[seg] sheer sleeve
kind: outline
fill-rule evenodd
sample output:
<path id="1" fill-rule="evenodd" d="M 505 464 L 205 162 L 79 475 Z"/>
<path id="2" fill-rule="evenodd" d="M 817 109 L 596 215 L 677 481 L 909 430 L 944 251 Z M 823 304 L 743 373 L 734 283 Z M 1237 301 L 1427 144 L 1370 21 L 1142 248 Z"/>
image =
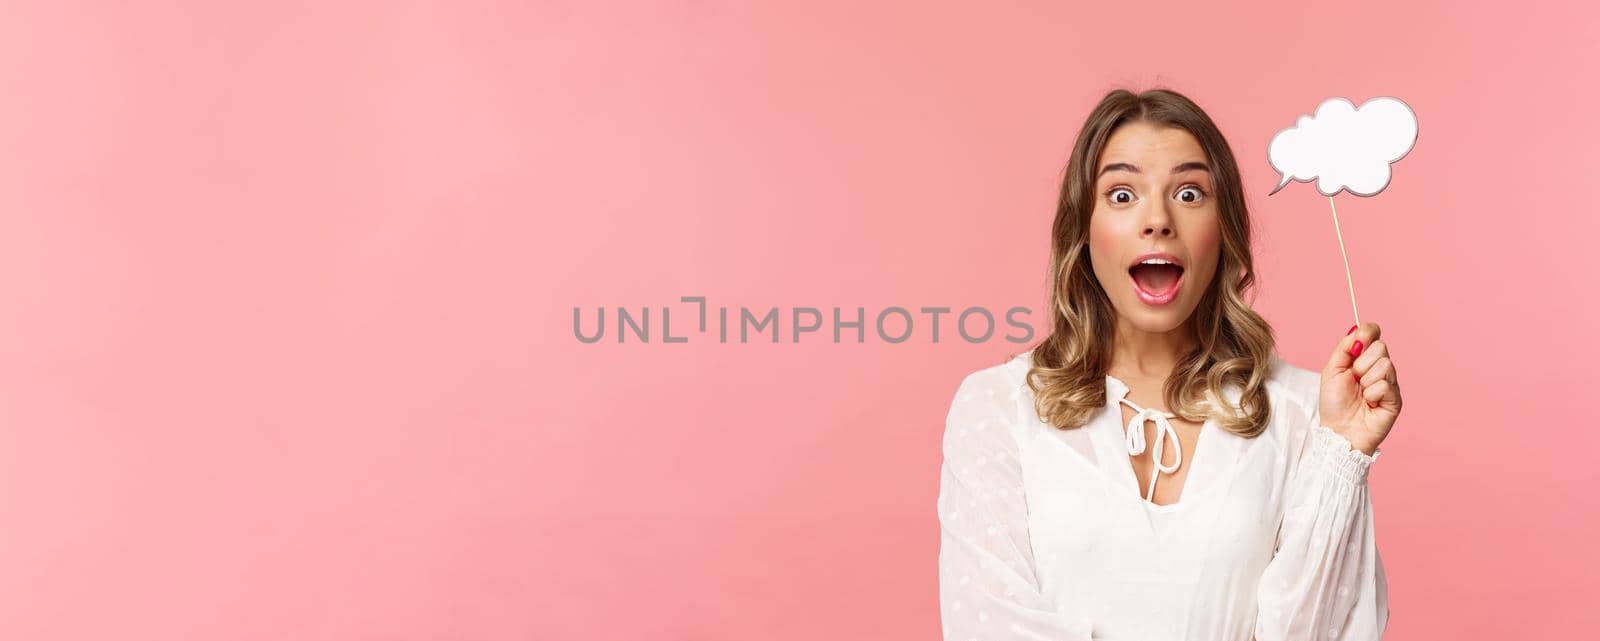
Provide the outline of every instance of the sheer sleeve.
<path id="1" fill-rule="evenodd" d="M 1029 534 L 1015 427 L 1021 381 L 1013 383 L 1000 369 L 975 371 L 961 382 L 948 413 L 942 443 L 943 459 L 937 509 L 941 532 L 939 559 L 939 595 L 944 639 L 964 641 L 974 638 L 996 641 L 1091 641 L 1090 622 L 1057 611 L 1041 594 Z"/>
<path id="2" fill-rule="evenodd" d="M 1266 567 L 1258 587 L 1258 612 L 1255 630 L 1255 641 L 1361 641 L 1381 639 L 1388 619 L 1386 574 L 1376 545 L 1373 510 L 1367 479 L 1370 466 L 1382 453 L 1380 448 L 1371 456 L 1352 448 L 1350 442 L 1324 425 L 1314 411 L 1309 432 L 1303 434 L 1298 462 L 1292 469 L 1286 495 L 1286 508 L 1274 556 Z"/>

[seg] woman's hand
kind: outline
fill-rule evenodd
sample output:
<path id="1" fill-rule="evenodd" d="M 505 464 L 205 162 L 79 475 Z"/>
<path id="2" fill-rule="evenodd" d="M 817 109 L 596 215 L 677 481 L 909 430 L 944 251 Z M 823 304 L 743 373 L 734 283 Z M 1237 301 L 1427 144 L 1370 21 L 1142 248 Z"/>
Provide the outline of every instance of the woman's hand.
<path id="1" fill-rule="evenodd" d="M 1380 340 L 1379 324 L 1368 322 L 1355 327 L 1340 341 L 1322 372 L 1320 394 L 1320 415 L 1322 424 L 1346 438 L 1354 448 L 1371 455 L 1386 437 L 1396 421 L 1402 405 L 1395 367 L 1391 360 L 1387 344 Z"/>

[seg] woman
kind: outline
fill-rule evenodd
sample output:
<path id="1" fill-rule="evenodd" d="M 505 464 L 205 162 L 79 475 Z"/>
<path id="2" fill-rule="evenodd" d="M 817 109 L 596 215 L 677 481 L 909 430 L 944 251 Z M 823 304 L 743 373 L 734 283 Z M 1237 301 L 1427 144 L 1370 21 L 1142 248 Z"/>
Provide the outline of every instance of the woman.
<path id="1" fill-rule="evenodd" d="M 939 502 L 941 607 L 945 639 L 1278 641 L 1379 639 L 1388 621 L 1386 578 L 1376 545 L 1367 473 L 1402 407 L 1395 369 L 1376 322 L 1353 327 L 1337 344 L 1319 375 L 1277 357 L 1271 327 L 1242 300 L 1254 281 L 1249 222 L 1238 170 L 1228 144 L 1208 116 L 1186 97 L 1164 89 L 1135 94 L 1120 90 L 1109 93 L 1088 117 L 1069 159 L 1052 233 L 1051 333 L 1031 349 L 1000 364 L 971 373 L 960 383 L 946 421 Z"/>

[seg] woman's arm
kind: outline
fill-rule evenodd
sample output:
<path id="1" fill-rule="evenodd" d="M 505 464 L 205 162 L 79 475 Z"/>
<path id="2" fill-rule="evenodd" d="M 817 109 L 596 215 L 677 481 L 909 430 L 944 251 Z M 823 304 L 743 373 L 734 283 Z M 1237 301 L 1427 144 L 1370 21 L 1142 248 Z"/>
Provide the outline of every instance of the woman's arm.
<path id="1" fill-rule="evenodd" d="M 1255 641 L 1363 641 L 1380 639 L 1388 621 L 1387 585 L 1385 572 L 1376 544 L 1372 504 L 1367 479 L 1370 466 L 1381 454 L 1380 449 L 1371 456 L 1352 448 L 1349 441 L 1320 423 L 1319 414 L 1313 413 L 1310 432 L 1304 435 L 1302 453 L 1293 469 L 1286 493 L 1286 509 L 1274 557 L 1265 569 L 1257 590 L 1258 610 L 1255 632 Z"/>
<path id="2" fill-rule="evenodd" d="M 1014 426 L 1019 385 L 1010 383 L 1002 370 L 991 369 L 973 373 L 961 382 L 948 413 L 942 444 L 944 456 L 937 510 L 942 533 L 939 560 L 940 605 L 944 639 L 965 641 L 974 638 L 1007 641 L 1091 641 L 1090 622 L 1056 611 L 1040 592 L 1027 525 L 1027 511 Z"/>

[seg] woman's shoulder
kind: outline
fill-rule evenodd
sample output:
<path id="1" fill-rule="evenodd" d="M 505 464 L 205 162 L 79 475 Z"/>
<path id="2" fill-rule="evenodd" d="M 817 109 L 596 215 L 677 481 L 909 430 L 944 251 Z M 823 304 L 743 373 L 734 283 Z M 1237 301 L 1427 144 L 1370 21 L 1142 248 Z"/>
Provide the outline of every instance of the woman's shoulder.
<path id="1" fill-rule="evenodd" d="M 1031 351 L 1010 355 L 1000 361 L 966 373 L 960 382 L 953 396 L 947 421 L 953 424 L 966 423 L 986 425 L 1000 423 L 1015 426 L 1025 399 L 1031 398 L 1026 382 L 1026 375 L 1031 363 Z"/>
<path id="2" fill-rule="evenodd" d="M 961 380 L 951 399 L 945 421 L 943 448 L 947 460 L 978 460 L 996 453 L 1015 450 L 1019 445 L 1016 416 L 1022 390 L 1016 383 L 1019 379 L 1014 374 L 1017 364 L 1015 357 L 1011 357 L 1003 362 L 986 366 L 966 374 Z"/>
<path id="3" fill-rule="evenodd" d="M 1275 400 L 1282 399 L 1296 406 L 1305 412 L 1309 412 L 1317 407 L 1320 391 L 1321 373 L 1292 364 L 1274 352 L 1269 359 L 1266 386 L 1269 397 Z"/>
<path id="4" fill-rule="evenodd" d="M 978 397 L 989 398 L 1014 399 L 1016 394 L 1026 388 L 1025 377 L 1031 365 L 1031 350 L 1018 354 L 1010 355 L 1000 362 L 988 365 L 965 374 L 958 387 L 956 400 L 964 400 Z"/>

